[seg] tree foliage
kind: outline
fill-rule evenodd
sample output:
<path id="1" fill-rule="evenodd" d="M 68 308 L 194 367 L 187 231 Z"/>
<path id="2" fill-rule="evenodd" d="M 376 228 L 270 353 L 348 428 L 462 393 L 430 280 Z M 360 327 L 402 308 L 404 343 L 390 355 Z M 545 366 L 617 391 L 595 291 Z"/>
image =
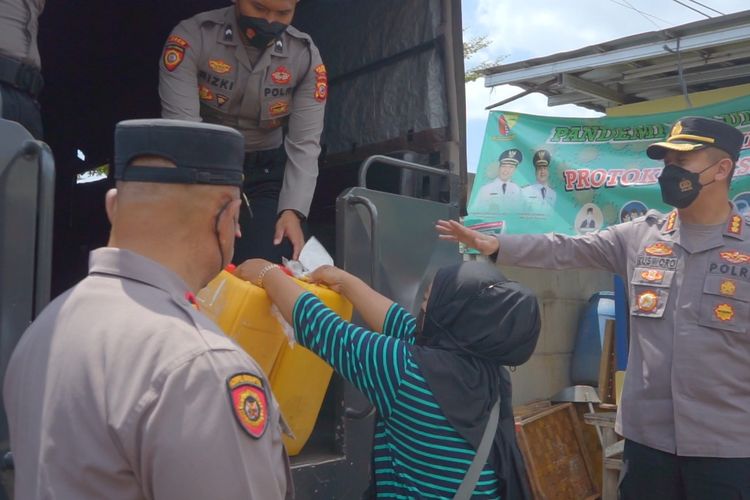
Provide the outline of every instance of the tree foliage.
<path id="1" fill-rule="evenodd" d="M 467 63 L 482 50 L 490 46 L 492 42 L 485 36 L 477 36 L 463 42 L 463 53 L 465 62 Z M 492 60 L 486 60 L 480 63 L 471 65 L 466 64 L 465 79 L 466 83 L 474 81 L 483 76 L 482 71 L 489 68 L 499 65 L 505 56 Z"/>

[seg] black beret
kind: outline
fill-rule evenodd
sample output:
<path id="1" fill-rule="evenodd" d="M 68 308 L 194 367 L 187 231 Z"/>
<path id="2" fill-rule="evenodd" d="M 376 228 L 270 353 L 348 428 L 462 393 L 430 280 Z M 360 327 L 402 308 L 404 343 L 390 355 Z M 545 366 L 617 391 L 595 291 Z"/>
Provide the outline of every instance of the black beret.
<path id="1" fill-rule="evenodd" d="M 191 184 L 231 185 L 241 187 L 243 182 L 244 138 L 239 132 L 229 127 L 211 124 L 178 120 L 157 119 L 124 120 L 117 124 L 115 132 L 115 179 L 127 181 Z M 145 155 L 162 157 L 174 163 L 178 168 L 138 166 L 131 165 L 132 159 Z"/>

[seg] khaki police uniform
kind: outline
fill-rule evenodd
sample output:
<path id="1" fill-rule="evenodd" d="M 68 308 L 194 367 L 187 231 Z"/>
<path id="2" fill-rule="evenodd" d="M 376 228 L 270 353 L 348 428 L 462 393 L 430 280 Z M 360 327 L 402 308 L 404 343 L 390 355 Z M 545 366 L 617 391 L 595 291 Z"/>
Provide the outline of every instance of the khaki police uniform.
<path id="1" fill-rule="evenodd" d="M 280 414 L 267 380 L 255 362 L 190 303 L 186 284 L 174 273 L 155 262 L 126 250 L 105 247 L 91 253 L 89 277 L 51 303 L 24 334 L 10 361 L 3 392 L 15 462 L 15 498 L 106 499 L 278 499 L 291 496 L 292 485 L 281 437 Z"/>
<path id="2" fill-rule="evenodd" d="M 37 43 L 38 19 L 44 8 L 45 0 L 3 0 L 0 4 L 0 116 L 20 123 L 29 130 L 32 135 L 38 139 L 42 138 L 42 123 L 38 105 L 35 101 L 43 86 L 40 57 Z"/>
<path id="3" fill-rule="evenodd" d="M 737 458 L 750 457 L 750 384 L 747 376 L 750 371 L 750 222 L 734 208 L 727 222 L 717 226 L 682 225 L 675 210 L 667 215 L 652 210 L 644 217 L 578 237 L 555 234 L 537 235 L 500 235 L 498 264 L 554 269 L 597 268 L 619 274 L 627 280 L 630 300 L 630 352 L 616 430 L 627 439 L 658 450 L 683 456 Z"/>
<path id="4" fill-rule="evenodd" d="M 309 36 L 289 26 L 277 42 L 262 52 L 244 45 L 237 24 L 234 6 L 201 13 L 178 24 L 167 40 L 160 64 L 159 90 L 163 117 L 208 122 L 230 126 L 240 131 L 245 138 L 247 154 L 278 149 L 283 143 L 287 158 L 283 170 L 283 184 L 279 195 L 277 213 L 291 208 L 304 216 L 308 215 L 317 180 L 320 145 L 328 87 L 326 71 L 317 48 Z M 246 173 L 250 183 L 281 179 L 279 166 L 253 165 Z M 285 138 L 282 132 L 282 127 L 288 127 Z"/>

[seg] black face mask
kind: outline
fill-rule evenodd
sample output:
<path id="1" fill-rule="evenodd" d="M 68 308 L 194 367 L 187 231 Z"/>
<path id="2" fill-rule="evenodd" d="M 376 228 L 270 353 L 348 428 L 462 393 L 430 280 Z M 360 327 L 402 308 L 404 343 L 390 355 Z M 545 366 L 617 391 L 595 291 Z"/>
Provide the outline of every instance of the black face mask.
<path id="1" fill-rule="evenodd" d="M 250 44 L 257 48 L 265 48 L 272 42 L 280 37 L 285 30 L 287 29 L 288 25 L 282 23 L 276 22 L 269 23 L 266 19 L 242 15 L 238 15 L 238 25 L 248 39 Z"/>
<path id="2" fill-rule="evenodd" d="M 658 180 L 660 185 L 663 202 L 682 210 L 694 202 L 702 188 L 715 181 L 712 181 L 704 185 L 700 184 L 699 175 L 716 165 L 719 162 L 715 162 L 697 173 L 689 171 L 675 164 L 669 164 L 665 166 Z"/>

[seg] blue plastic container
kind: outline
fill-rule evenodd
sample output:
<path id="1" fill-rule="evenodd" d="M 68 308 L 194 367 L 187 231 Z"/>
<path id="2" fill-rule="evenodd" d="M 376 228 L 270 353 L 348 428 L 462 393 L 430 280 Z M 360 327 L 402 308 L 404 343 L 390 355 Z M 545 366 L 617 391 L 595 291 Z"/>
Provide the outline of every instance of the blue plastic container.
<path id="1" fill-rule="evenodd" d="M 615 320 L 615 293 L 603 291 L 593 294 L 587 304 L 580 321 L 571 363 L 571 381 L 573 385 L 588 385 L 596 387 L 598 383 L 600 360 L 605 331 L 605 323 L 607 319 Z"/>

